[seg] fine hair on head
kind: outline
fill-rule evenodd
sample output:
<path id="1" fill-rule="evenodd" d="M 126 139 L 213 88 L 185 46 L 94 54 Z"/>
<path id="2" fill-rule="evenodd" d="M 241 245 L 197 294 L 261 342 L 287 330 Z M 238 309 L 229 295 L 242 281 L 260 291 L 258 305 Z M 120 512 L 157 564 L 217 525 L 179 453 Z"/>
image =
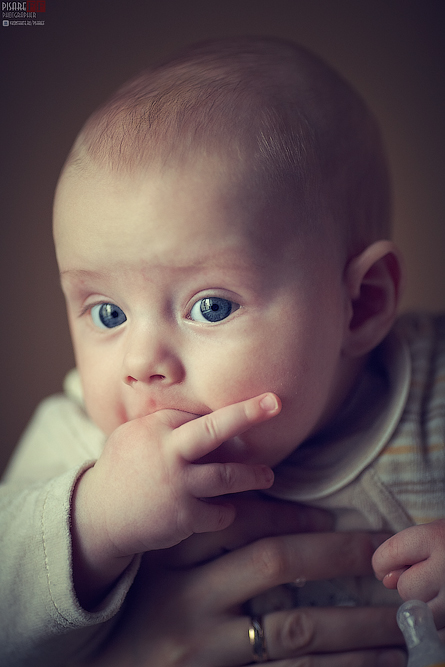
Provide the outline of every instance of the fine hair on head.
<path id="1" fill-rule="evenodd" d="M 171 58 L 144 71 L 122 87 L 87 120 L 67 160 L 66 168 L 83 169 L 90 165 L 123 174 L 153 167 L 163 169 L 172 164 L 192 164 L 195 159 L 208 156 L 220 156 L 221 170 L 229 170 L 233 174 L 248 175 L 247 183 L 270 202 L 291 201 L 296 208 L 299 224 L 319 233 L 329 225 L 349 256 L 359 253 L 371 242 L 390 235 L 390 191 L 387 167 L 378 125 L 359 95 L 335 72 L 317 57 L 292 42 L 266 37 L 243 37 L 203 42 L 184 49 Z"/>

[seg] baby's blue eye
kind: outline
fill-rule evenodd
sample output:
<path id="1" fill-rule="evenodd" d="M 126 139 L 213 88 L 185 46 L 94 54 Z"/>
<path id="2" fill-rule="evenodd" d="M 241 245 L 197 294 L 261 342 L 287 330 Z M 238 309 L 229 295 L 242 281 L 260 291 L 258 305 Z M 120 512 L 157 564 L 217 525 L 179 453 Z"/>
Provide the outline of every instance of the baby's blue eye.
<path id="1" fill-rule="evenodd" d="M 91 316 L 94 324 L 100 328 L 105 328 L 110 329 L 118 326 L 124 323 L 127 319 L 125 314 L 119 307 L 114 304 L 108 303 L 103 304 L 97 304 L 91 308 Z"/>
<path id="2" fill-rule="evenodd" d="M 218 297 L 212 297 L 199 300 L 193 306 L 190 312 L 190 318 L 196 322 L 216 323 L 226 319 L 230 314 L 238 309 L 239 305 L 229 300 Z"/>

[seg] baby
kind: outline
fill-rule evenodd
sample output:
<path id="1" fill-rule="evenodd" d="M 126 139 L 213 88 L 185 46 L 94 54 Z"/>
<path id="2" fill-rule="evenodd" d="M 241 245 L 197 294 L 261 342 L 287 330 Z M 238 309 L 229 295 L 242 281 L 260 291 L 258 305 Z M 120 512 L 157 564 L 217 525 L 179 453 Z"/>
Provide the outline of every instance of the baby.
<path id="1" fill-rule="evenodd" d="M 399 569 L 412 565 L 399 579 L 401 594 L 429 600 L 439 623 L 445 624 L 445 572 L 443 438 L 430 405 L 445 395 L 438 368 L 445 362 L 443 321 L 425 316 L 406 318 L 394 328 L 401 281 L 399 254 L 389 237 L 390 204 L 386 167 L 377 126 L 356 93 L 325 65 L 295 45 L 270 39 L 241 39 L 198 45 L 131 81 L 89 119 L 79 136 L 62 171 L 55 198 L 54 238 L 78 370 L 68 378 L 67 396 L 49 399 L 37 414 L 5 476 L 8 484 L 49 478 L 52 491 L 41 501 L 46 523 L 45 558 L 58 585 L 52 593 L 75 627 L 89 610 L 91 625 L 115 615 L 135 577 L 141 553 L 173 546 L 194 533 L 220 530 L 232 523 L 236 511 L 224 495 L 267 488 L 277 496 L 331 509 L 339 530 L 400 530 L 427 520 L 434 523 L 411 528 L 377 550 L 374 562 L 378 576 L 394 587 Z M 63 509 L 67 531 L 56 530 Z M 374 581 L 373 593 L 362 597 L 368 604 L 376 601 Z M 415 424 L 422 437 L 411 433 Z"/>

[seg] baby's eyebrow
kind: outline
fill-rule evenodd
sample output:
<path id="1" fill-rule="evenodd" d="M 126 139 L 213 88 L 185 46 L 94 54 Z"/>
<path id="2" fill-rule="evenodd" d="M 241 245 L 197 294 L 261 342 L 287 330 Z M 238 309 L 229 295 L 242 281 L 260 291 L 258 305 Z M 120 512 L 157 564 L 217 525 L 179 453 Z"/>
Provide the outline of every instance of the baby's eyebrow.
<path id="1" fill-rule="evenodd" d="M 92 271 L 81 269 L 68 269 L 66 270 L 60 271 L 60 278 L 62 279 L 66 277 L 69 278 L 80 278 L 78 279 L 87 278 L 96 278 L 103 277 L 101 273 L 96 271 Z"/>
<path id="2" fill-rule="evenodd" d="M 208 259 L 201 261 L 194 259 L 186 264 L 174 266 L 170 265 L 167 267 L 170 272 L 174 271 L 180 274 L 189 273 L 197 274 L 202 271 L 205 273 L 210 270 L 219 272 L 223 271 L 226 275 L 232 272 L 243 274 L 245 279 L 251 279 L 253 274 L 257 275 L 261 271 L 263 267 L 261 263 L 234 260 L 229 252 L 226 255 L 217 259 L 212 258 L 210 263 Z M 85 269 L 69 268 L 60 271 L 60 280 L 63 286 L 78 286 L 84 283 L 98 282 L 111 279 L 115 273 L 115 268 L 112 272 L 106 269 L 102 270 L 89 270 Z M 138 270 L 149 279 L 151 271 L 165 268 L 163 265 L 146 267 L 142 266 Z M 119 274 L 123 275 L 124 269 Z"/>
<path id="3" fill-rule="evenodd" d="M 86 283 L 99 280 L 104 278 L 104 274 L 97 271 L 93 271 L 81 269 L 68 269 L 60 271 L 60 280 L 62 287 L 71 288 L 77 286 L 79 287 Z"/>

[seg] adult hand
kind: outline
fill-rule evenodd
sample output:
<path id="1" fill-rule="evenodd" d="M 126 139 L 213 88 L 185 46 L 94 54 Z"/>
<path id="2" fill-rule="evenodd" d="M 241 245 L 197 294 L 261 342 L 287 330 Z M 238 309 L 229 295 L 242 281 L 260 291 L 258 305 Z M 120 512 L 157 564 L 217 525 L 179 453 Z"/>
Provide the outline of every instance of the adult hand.
<path id="1" fill-rule="evenodd" d="M 308 580 L 319 580 L 348 575 L 371 574 L 371 557 L 376 545 L 376 536 L 360 533 L 308 533 L 288 535 L 276 533 L 297 531 L 296 520 L 306 529 L 308 519 L 316 529 L 326 527 L 326 518 L 312 510 L 294 506 L 291 521 L 289 505 L 273 501 L 248 497 L 246 501 L 246 514 L 241 513 L 235 524 L 204 544 L 203 538 L 164 552 L 146 554 L 139 574 L 128 597 L 128 603 L 111 639 L 100 656 L 88 664 L 101 667 L 237 667 L 254 662 L 248 635 L 250 620 L 243 612 L 244 602 L 270 588 L 304 577 Z M 405 664 L 404 653 L 396 648 L 404 643 L 396 624 L 394 608 L 331 608 L 304 608 L 269 613 L 262 618 L 270 665 L 277 667 L 344 667 L 400 666 Z M 244 518 L 255 516 L 246 535 Z M 243 543 L 243 533 L 247 542 L 262 535 L 269 535 L 248 544 Z M 208 559 L 223 551 L 227 552 L 212 561 Z"/>

